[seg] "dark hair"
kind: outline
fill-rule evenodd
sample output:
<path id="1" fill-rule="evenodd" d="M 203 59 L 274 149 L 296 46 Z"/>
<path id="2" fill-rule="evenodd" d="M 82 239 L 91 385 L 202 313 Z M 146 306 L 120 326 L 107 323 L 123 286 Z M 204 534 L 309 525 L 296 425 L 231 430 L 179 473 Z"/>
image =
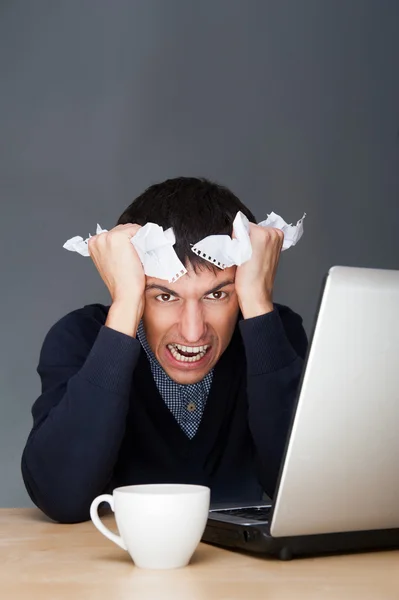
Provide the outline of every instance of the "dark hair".
<path id="1" fill-rule="evenodd" d="M 251 211 L 227 188 L 203 178 L 179 177 L 153 185 L 148 188 L 127 207 L 118 220 L 118 224 L 136 223 L 142 226 L 148 222 L 152 222 L 162 226 L 164 230 L 172 227 L 175 233 L 176 241 L 174 248 L 179 258 L 186 266 L 188 260 L 195 270 L 205 266 L 213 270 L 213 265 L 191 251 L 191 246 L 205 237 L 214 234 L 232 234 L 232 224 L 238 211 L 243 212 L 251 222 L 257 222 Z"/>

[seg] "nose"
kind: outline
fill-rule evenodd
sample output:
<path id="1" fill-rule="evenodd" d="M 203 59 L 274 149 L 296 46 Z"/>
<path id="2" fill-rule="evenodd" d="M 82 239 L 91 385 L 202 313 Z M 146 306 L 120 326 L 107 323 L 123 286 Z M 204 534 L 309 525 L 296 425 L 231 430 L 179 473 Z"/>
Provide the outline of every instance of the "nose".
<path id="1" fill-rule="evenodd" d="M 202 308 L 200 306 L 197 302 L 189 303 L 191 302 L 186 302 L 180 316 L 179 331 L 182 338 L 187 342 L 194 345 L 196 343 L 204 339 L 206 331 L 206 325 Z"/>

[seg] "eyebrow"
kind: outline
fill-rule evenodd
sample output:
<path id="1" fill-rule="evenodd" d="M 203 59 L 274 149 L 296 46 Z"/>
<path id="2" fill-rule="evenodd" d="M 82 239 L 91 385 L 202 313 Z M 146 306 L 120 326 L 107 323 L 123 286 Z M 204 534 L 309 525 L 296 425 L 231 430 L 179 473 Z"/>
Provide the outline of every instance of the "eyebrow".
<path id="1" fill-rule="evenodd" d="M 181 297 L 176 291 L 164 286 L 157 284 L 152 284 L 146 285 L 145 291 L 151 290 L 153 289 L 158 290 L 164 293 L 173 295 L 180 298 Z M 206 296 L 210 294 L 214 293 L 226 286 L 234 284 L 234 280 L 228 279 L 220 283 L 215 287 L 208 291 L 204 295 Z"/>

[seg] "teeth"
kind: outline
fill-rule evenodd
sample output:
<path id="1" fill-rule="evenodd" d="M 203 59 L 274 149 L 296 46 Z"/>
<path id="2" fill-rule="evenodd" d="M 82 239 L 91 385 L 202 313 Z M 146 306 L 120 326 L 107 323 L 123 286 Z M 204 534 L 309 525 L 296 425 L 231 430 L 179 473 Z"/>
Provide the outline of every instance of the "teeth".
<path id="1" fill-rule="evenodd" d="M 210 345 L 205 345 L 197 347 L 191 347 L 183 345 L 177 344 L 172 345 L 179 350 L 180 350 L 187 353 L 197 354 L 197 353 L 206 351 L 209 346 Z"/>
<path id="2" fill-rule="evenodd" d="M 182 345 L 176 344 L 169 344 L 168 347 L 171 353 L 178 361 L 183 362 L 195 362 L 201 360 L 205 354 L 210 345 L 208 345 L 197 347 L 190 347 Z M 192 356 L 183 356 L 178 350 L 188 353 L 192 353 Z"/>

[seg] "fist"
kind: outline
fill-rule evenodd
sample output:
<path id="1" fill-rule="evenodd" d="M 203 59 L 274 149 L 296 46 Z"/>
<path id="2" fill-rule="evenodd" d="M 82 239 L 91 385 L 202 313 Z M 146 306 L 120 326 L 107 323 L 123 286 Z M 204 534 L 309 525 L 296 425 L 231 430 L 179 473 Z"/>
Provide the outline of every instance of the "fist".
<path id="1" fill-rule="evenodd" d="M 110 293 L 113 302 L 124 301 L 143 304 L 145 285 L 145 274 L 138 255 L 130 240 L 139 230 L 141 226 L 134 224 L 124 224 L 117 226 L 111 230 L 91 237 L 88 242 L 89 253 L 99 273 Z"/>
<path id="2" fill-rule="evenodd" d="M 235 288 L 242 314 L 246 319 L 273 311 L 273 287 L 285 234 L 281 230 L 269 227 L 263 227 L 250 223 L 250 236 L 252 248 L 252 256 L 250 260 L 237 268 L 235 280 Z"/>

